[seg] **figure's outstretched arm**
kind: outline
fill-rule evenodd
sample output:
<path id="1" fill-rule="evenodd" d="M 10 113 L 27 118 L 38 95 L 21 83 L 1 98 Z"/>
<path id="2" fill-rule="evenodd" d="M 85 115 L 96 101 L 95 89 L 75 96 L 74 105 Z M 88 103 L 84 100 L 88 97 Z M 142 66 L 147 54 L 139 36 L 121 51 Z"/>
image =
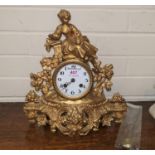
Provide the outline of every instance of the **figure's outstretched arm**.
<path id="1" fill-rule="evenodd" d="M 53 34 L 49 34 L 48 37 L 52 40 L 59 40 L 61 38 L 62 32 L 62 25 L 61 25 L 57 26 L 57 27 Z"/>
<path id="2" fill-rule="evenodd" d="M 45 47 L 47 52 L 50 52 L 51 49 L 55 44 L 57 41 L 57 44 L 60 39 L 62 34 L 62 25 L 61 25 L 57 26 L 57 27 L 53 34 L 49 34 L 47 39 L 46 40 Z"/>

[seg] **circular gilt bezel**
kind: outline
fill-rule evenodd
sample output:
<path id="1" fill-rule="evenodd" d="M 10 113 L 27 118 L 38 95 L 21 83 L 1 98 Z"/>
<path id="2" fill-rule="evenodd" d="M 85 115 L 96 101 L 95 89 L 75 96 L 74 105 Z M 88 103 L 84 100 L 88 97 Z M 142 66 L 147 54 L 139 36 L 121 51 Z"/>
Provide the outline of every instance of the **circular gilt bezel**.
<path id="1" fill-rule="evenodd" d="M 93 76 L 90 68 L 89 65 L 88 65 L 84 63 L 79 60 L 75 60 L 75 59 L 73 60 L 68 60 L 66 61 L 61 63 L 55 70 L 53 74 L 52 81 L 53 79 L 53 85 L 57 93 L 61 96 L 67 99 L 73 100 L 77 100 L 82 98 L 86 96 L 91 91 L 93 83 Z M 69 64 L 75 64 L 79 65 L 85 69 L 88 73 L 90 78 L 89 87 L 85 93 L 81 94 L 81 96 L 77 97 L 70 97 L 65 95 L 61 92 L 57 86 L 56 80 L 57 76 L 57 74 L 61 68 Z"/>

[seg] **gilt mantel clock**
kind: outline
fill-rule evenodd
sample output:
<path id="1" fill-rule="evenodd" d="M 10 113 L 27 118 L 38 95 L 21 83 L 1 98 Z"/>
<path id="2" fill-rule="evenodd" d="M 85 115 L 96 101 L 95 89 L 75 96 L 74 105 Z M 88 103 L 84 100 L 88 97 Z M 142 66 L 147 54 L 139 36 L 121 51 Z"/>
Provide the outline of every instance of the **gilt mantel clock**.
<path id="1" fill-rule="evenodd" d="M 42 71 L 35 74 L 33 73 L 30 74 L 31 80 L 31 84 L 35 89 L 30 90 L 26 96 L 26 103 L 24 106 L 24 110 L 30 122 L 39 124 L 39 126 L 44 125 L 49 125 L 52 132 L 56 132 L 58 130 L 66 135 L 73 135 L 75 134 L 84 135 L 88 134 L 90 130 L 97 131 L 100 126 L 110 126 L 112 122 L 120 123 L 122 119 L 123 115 L 127 108 L 124 98 L 118 93 L 114 94 L 111 99 L 106 98 L 104 94 L 104 90 L 110 90 L 112 85 L 111 79 L 113 75 L 113 65 L 102 65 L 97 56 L 97 48 L 92 45 L 87 37 L 81 34 L 81 33 L 75 26 L 70 23 L 71 16 L 69 11 L 65 10 L 61 10 L 58 14 L 61 24 L 56 29 L 54 33 L 48 35 L 45 45 L 47 52 L 50 52 L 53 48 L 54 54 L 50 57 L 46 57 L 41 60 Z M 64 40 L 61 39 L 63 35 Z"/>

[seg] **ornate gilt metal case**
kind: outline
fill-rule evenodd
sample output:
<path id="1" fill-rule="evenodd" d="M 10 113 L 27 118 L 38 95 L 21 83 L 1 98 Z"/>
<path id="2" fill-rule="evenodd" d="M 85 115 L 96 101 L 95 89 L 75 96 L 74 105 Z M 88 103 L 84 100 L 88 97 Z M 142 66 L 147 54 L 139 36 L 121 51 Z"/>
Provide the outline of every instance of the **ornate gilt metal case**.
<path id="1" fill-rule="evenodd" d="M 75 134 L 84 135 L 88 134 L 90 130 L 97 131 L 100 125 L 105 126 L 110 126 L 112 122 L 120 123 L 122 119 L 123 115 L 127 108 L 124 98 L 118 93 L 113 95 L 112 99 L 107 99 L 104 94 L 104 90 L 110 90 L 112 85 L 111 79 L 113 75 L 113 68 L 112 64 L 108 65 L 102 65 L 97 56 L 97 48 L 92 45 L 87 37 L 81 34 L 81 33 L 75 26 L 70 23 L 71 16 L 69 11 L 65 10 L 61 10 L 58 14 L 61 24 L 56 29 L 54 33 L 48 35 L 45 45 L 47 52 L 50 52 L 53 48 L 54 54 L 50 57 L 46 57 L 41 60 L 42 71 L 35 74 L 33 73 L 30 74 L 31 80 L 31 84 L 34 89 L 29 91 L 26 97 L 26 103 L 24 106 L 24 111 L 30 122 L 39 124 L 39 126 L 44 125 L 49 125 L 52 132 L 56 132 L 58 130 L 66 135 L 73 135 Z M 65 40 L 61 40 L 62 36 L 64 36 Z"/>

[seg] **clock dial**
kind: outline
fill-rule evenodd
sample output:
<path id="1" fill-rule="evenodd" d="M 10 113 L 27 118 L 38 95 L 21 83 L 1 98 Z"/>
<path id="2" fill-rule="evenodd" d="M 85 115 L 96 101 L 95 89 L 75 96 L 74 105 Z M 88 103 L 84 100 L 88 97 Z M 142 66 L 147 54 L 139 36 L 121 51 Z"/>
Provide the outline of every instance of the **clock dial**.
<path id="1" fill-rule="evenodd" d="M 55 85 L 57 91 L 64 97 L 71 99 L 76 99 L 80 98 L 84 96 L 88 93 L 91 88 L 92 84 L 92 76 L 89 70 L 83 65 L 76 63 L 68 63 L 58 68 L 54 77 Z"/>

